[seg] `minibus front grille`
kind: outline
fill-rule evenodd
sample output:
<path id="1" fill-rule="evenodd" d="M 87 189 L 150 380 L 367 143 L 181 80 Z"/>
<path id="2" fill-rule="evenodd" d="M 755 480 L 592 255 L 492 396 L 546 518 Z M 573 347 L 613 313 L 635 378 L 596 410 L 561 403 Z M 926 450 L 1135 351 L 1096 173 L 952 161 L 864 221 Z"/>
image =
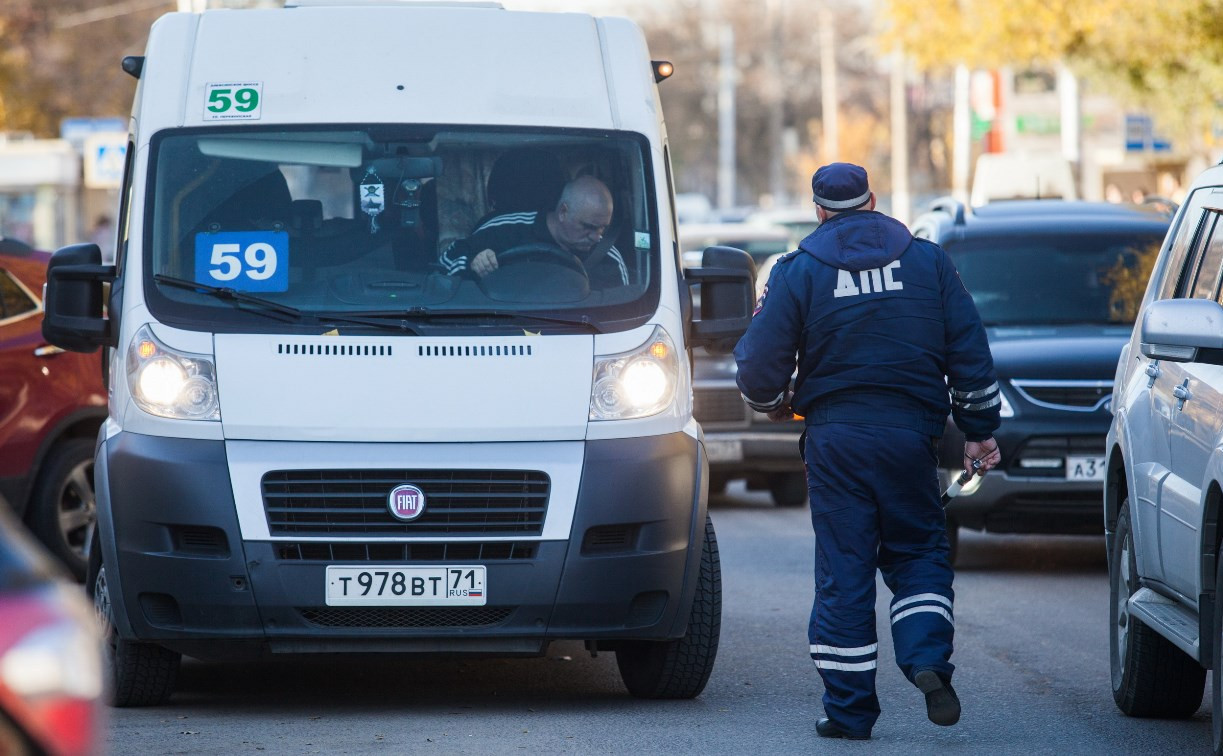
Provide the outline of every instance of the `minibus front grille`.
<path id="1" fill-rule="evenodd" d="M 537 542 L 494 541 L 490 542 L 470 541 L 458 541 L 443 543 L 412 543 L 379 541 L 369 542 L 313 542 L 275 543 L 276 556 L 283 561 L 312 561 L 331 564 L 338 562 L 426 562 L 433 563 L 456 562 L 483 562 L 533 559 L 536 554 Z"/>
<path id="2" fill-rule="evenodd" d="M 465 536 L 541 535 L 550 492 L 550 479 L 545 472 L 521 470 L 405 469 L 401 470 L 295 470 L 266 472 L 262 481 L 263 500 L 271 536 L 326 534 L 351 537 L 444 535 Z M 424 511 L 415 519 L 406 522 L 392 516 L 388 499 L 392 489 L 405 484 L 417 487 L 424 494 Z"/>
<path id="3" fill-rule="evenodd" d="M 360 628 L 430 628 L 453 627 L 487 627 L 501 624 L 513 613 L 516 607 L 300 607 L 296 609 L 303 620 L 312 625 L 321 627 Z"/>

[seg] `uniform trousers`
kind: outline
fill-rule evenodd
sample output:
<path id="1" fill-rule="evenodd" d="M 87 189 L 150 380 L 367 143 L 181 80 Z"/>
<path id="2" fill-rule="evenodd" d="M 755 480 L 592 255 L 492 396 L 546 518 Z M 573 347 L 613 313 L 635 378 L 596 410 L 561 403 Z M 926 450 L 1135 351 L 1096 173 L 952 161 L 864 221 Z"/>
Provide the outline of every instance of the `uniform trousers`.
<path id="1" fill-rule="evenodd" d="M 949 682 L 954 668 L 950 661 L 954 629 L 952 580 L 945 514 L 941 506 L 935 439 L 915 431 L 886 426 L 843 423 L 808 424 L 803 445 L 816 546 L 815 595 L 809 626 L 810 653 L 825 686 L 823 701 L 826 716 L 849 734 L 868 735 L 881 712 L 875 686 L 878 644 L 875 613 L 877 568 L 893 595 L 890 612 L 893 645 L 898 666 L 910 682 L 918 671 L 930 668 Z"/>

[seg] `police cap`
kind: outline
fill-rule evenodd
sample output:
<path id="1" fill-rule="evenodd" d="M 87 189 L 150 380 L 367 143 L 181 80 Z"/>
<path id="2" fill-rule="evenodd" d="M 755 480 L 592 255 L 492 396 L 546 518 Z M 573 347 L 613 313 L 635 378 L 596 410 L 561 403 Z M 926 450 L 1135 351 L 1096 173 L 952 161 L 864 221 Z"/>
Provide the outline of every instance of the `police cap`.
<path id="1" fill-rule="evenodd" d="M 869 201 L 871 193 L 866 170 L 860 166 L 849 163 L 832 163 L 819 168 L 812 177 L 813 203 L 832 211 L 842 211 L 859 207 Z"/>

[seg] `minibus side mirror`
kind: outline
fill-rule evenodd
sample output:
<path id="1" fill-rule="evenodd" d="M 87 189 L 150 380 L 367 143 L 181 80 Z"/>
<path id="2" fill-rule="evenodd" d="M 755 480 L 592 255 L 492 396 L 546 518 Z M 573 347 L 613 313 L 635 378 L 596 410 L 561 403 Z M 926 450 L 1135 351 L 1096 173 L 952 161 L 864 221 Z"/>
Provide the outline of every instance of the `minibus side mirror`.
<path id="1" fill-rule="evenodd" d="M 748 253 L 731 247 L 714 246 L 704 249 L 701 267 L 685 270 L 685 282 L 690 287 L 699 284 L 699 318 L 691 323 L 689 343 L 693 346 L 703 346 L 713 354 L 726 354 L 732 350 L 751 322 L 753 312 L 756 270 L 754 262 Z"/>
<path id="2" fill-rule="evenodd" d="M 56 251 L 49 262 L 44 297 L 45 313 L 42 328 L 44 338 L 50 343 L 70 351 L 93 352 L 100 346 L 115 346 L 116 339 L 104 310 L 104 286 L 116 278 L 116 268 L 112 265 L 102 265 L 100 247 L 90 243 L 67 246 Z"/>

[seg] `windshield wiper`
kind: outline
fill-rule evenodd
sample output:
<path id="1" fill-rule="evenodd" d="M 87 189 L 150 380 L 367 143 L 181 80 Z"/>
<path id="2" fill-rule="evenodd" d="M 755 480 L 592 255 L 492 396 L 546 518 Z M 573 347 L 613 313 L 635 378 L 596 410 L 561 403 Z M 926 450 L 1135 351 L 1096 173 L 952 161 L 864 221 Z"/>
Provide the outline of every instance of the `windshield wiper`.
<path id="1" fill-rule="evenodd" d="M 568 318 L 511 311 L 474 309 L 464 310 L 432 309 L 424 307 L 413 307 L 402 310 L 363 311 L 360 315 L 373 318 L 401 319 L 407 321 L 481 320 L 479 319 L 519 320 L 536 323 L 556 324 L 581 327 L 600 334 L 604 330 L 588 317 L 584 315 L 579 318 Z"/>
<path id="2" fill-rule="evenodd" d="M 324 324 L 341 323 L 364 325 L 385 330 L 394 330 L 407 331 L 418 336 L 418 331 L 404 323 L 392 323 L 385 320 L 343 314 L 306 312 L 294 307 L 226 287 L 220 287 L 156 273 L 153 280 L 161 283 L 210 295 L 222 300 L 251 305 L 261 309 L 255 311 L 277 318 L 287 322 L 299 322 Z"/>
<path id="3" fill-rule="evenodd" d="M 222 300 L 257 306 L 263 314 L 271 315 L 275 313 L 289 317 L 280 319 L 302 321 L 306 316 L 302 311 L 296 308 L 227 287 L 221 287 L 166 275 L 157 273 L 153 277 L 156 282 L 180 288 L 197 291 Z"/>

